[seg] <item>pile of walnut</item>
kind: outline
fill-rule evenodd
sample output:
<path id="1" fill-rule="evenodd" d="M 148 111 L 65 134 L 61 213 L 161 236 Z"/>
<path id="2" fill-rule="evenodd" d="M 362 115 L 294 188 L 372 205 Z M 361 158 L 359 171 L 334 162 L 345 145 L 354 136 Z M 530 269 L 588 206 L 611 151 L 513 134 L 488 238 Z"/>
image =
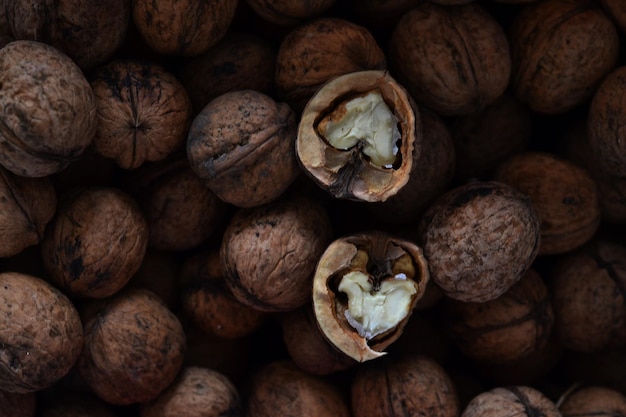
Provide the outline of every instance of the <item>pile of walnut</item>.
<path id="1" fill-rule="evenodd" d="M 0 416 L 283 417 L 466 417 L 626 415 L 626 7 L 623 0 L 112 0 L 0 1 Z"/>

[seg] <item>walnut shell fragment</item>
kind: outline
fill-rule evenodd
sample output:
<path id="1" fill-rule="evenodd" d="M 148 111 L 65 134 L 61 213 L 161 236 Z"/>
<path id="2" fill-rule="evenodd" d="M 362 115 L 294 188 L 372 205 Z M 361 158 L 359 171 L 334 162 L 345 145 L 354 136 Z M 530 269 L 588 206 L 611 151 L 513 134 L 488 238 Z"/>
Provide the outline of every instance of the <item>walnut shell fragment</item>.
<path id="1" fill-rule="evenodd" d="M 385 355 L 382 351 L 399 337 L 414 307 L 424 293 L 429 277 L 428 266 L 421 249 L 413 243 L 376 231 L 339 238 L 331 243 L 321 257 L 316 268 L 313 284 L 313 305 L 318 324 L 324 335 L 337 349 L 361 363 Z"/>
<path id="2" fill-rule="evenodd" d="M 372 70 L 350 73 L 337 77 L 322 86 L 306 105 L 299 124 L 296 145 L 296 154 L 305 171 L 317 184 L 335 197 L 361 201 L 384 201 L 389 197 L 396 194 L 408 181 L 414 158 L 413 152 L 420 152 L 422 140 L 421 118 L 417 108 L 405 89 L 386 72 Z"/>

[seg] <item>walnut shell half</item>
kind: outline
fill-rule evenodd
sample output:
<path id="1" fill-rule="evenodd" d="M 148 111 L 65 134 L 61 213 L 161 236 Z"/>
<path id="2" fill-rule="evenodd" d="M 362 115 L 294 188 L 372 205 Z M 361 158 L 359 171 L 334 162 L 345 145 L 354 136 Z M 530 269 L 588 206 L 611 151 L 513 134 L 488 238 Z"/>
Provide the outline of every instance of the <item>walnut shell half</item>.
<path id="1" fill-rule="evenodd" d="M 383 350 L 399 337 L 414 307 L 424 293 L 429 277 L 427 263 L 420 248 L 413 243 L 376 231 L 339 238 L 330 244 L 318 262 L 313 283 L 313 305 L 318 324 L 324 335 L 337 349 L 356 360 L 362 362 L 384 356 Z"/>
<path id="2" fill-rule="evenodd" d="M 335 197 L 363 201 L 383 201 L 395 194 L 407 183 L 413 162 L 413 152 L 420 152 L 422 137 L 421 117 L 416 106 L 404 88 L 385 71 L 370 70 L 351 73 L 336 77 L 321 87 L 306 105 L 299 124 L 296 145 L 296 154 L 305 171 L 315 182 Z"/>

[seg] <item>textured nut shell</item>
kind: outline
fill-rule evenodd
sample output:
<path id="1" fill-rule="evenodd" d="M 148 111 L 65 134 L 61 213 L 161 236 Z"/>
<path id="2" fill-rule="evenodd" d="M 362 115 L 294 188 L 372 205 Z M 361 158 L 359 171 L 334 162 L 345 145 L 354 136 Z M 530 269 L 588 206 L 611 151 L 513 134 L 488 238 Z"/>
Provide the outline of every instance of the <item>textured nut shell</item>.
<path id="1" fill-rule="evenodd" d="M 589 110 L 588 125 L 589 141 L 600 170 L 611 176 L 626 177 L 626 135 L 620 127 L 626 122 L 626 75 L 626 66 L 622 66 L 610 73 L 601 84 L 593 98 Z"/>
<path id="2" fill-rule="evenodd" d="M 526 152 L 514 156 L 501 164 L 494 175 L 494 180 L 503 182 L 529 196 L 540 220 L 541 240 L 539 255 L 566 253 L 582 245 L 594 235 L 600 224 L 600 208 L 596 183 L 586 170 L 549 153 Z"/>
<path id="3" fill-rule="evenodd" d="M 90 69 L 106 61 L 117 49 L 122 43 L 125 38 L 130 19 L 130 2 L 126 0 L 65 0 L 53 2 L 46 0 L 36 0 L 27 2 L 16 1 L 7 3 L 7 15 L 15 38 L 33 40 L 49 44 L 63 51 L 78 65 L 84 69 Z"/>
<path id="4" fill-rule="evenodd" d="M 0 166 L 0 237 L 0 257 L 7 257 L 15 255 L 28 247 L 38 244 L 43 236 L 45 228 L 54 215 L 57 201 L 55 189 L 48 178 L 28 178 L 15 175 Z"/>
<path id="5" fill-rule="evenodd" d="M 476 181 L 454 188 L 443 195 L 431 206 L 422 218 L 419 229 L 425 256 L 428 261 L 431 278 L 444 292 L 448 297 L 464 302 L 485 302 L 499 297 L 518 281 L 529 268 L 537 255 L 540 241 L 539 220 L 529 197 L 502 183 Z"/>
<path id="6" fill-rule="evenodd" d="M 250 392 L 247 403 L 248 417 L 273 417 L 279 415 L 283 417 L 346 417 L 350 416 L 349 408 L 340 391 L 327 380 L 317 376 L 313 376 L 297 368 L 293 363 L 286 361 L 276 361 L 265 365 L 252 377 Z"/>
<path id="7" fill-rule="evenodd" d="M 246 0 L 247 4 L 264 20 L 279 25 L 296 25 L 302 21 L 309 20 L 322 14 L 334 4 L 336 0 Z"/>
<path id="8" fill-rule="evenodd" d="M 394 28 L 390 42 L 389 53 L 390 62 L 398 72 L 398 79 L 405 84 L 417 102 L 443 115 L 467 114 L 479 111 L 485 106 L 498 98 L 508 86 L 511 68 L 511 63 L 507 38 L 502 27 L 478 2 L 455 6 L 443 6 L 428 2 L 423 2 L 403 15 Z"/>
<path id="9" fill-rule="evenodd" d="M 357 361 L 362 362 L 381 357 L 385 354 L 383 350 L 400 337 L 403 329 L 410 317 L 410 313 L 424 293 L 430 277 L 427 262 L 420 247 L 411 242 L 391 236 L 381 232 L 369 232 L 338 238 L 329 244 L 319 259 L 313 281 L 313 304 L 315 316 L 319 327 L 327 340 L 340 351 Z M 358 248 L 370 248 L 378 246 L 385 249 L 384 255 L 393 259 L 399 252 L 407 252 L 411 257 L 416 270 L 416 275 L 413 279 L 417 285 L 417 291 L 411 302 L 409 314 L 393 329 L 379 337 L 373 338 L 369 344 L 365 338 L 360 336 L 341 313 L 336 310 L 336 297 L 329 285 L 329 280 L 339 272 L 350 267 L 350 263 L 355 256 Z"/>
<path id="10" fill-rule="evenodd" d="M 98 69 L 92 77 L 91 85 L 95 95 L 98 120 L 98 125 L 93 143 L 97 152 L 106 157 L 114 159 L 121 168 L 128 169 L 135 169 L 147 161 L 160 161 L 184 145 L 191 118 L 191 102 L 183 86 L 174 75 L 160 65 L 127 61 L 114 61 Z"/>
<path id="11" fill-rule="evenodd" d="M 547 288 L 539 274 L 531 268 L 520 280 L 501 296 L 493 300 L 482 303 L 466 303 L 447 298 L 444 305 L 445 316 L 444 324 L 448 333 L 460 351 L 473 360 L 492 363 L 512 362 L 526 357 L 544 346 L 552 332 L 554 319 Z"/>
<path id="12" fill-rule="evenodd" d="M 626 345 L 626 294 L 623 289 L 626 284 L 626 246 L 605 241 L 592 242 L 592 243 L 557 260 L 552 273 L 553 279 L 552 294 L 555 317 L 555 331 L 563 345 L 569 349 L 581 352 L 589 352 L 598 351 L 613 344 Z"/>
<path id="13" fill-rule="evenodd" d="M 132 0 L 132 17 L 143 38 L 150 47 L 161 54 L 170 55 L 193 56 L 205 52 L 221 40 L 227 31 L 234 17 L 238 2 L 237 0 L 218 0 L 209 2 L 190 0 L 181 0 L 173 2 L 168 0 Z"/>
<path id="14" fill-rule="evenodd" d="M 369 70 L 384 70 L 386 66 L 385 55 L 370 32 L 364 27 L 340 18 L 322 18 L 298 27 L 284 37 L 278 51 L 274 81 L 277 95 L 291 105 L 297 111 L 301 111 L 310 97 L 326 82 L 337 76 L 353 72 Z"/>
<path id="15" fill-rule="evenodd" d="M 191 167 L 197 175 L 206 180 L 207 185 L 220 199 L 239 207 L 253 207 L 268 203 L 278 198 L 295 179 L 300 172 L 295 155 L 294 144 L 297 126 L 296 115 L 287 104 L 275 102 L 271 97 L 253 90 L 243 90 L 226 93 L 211 101 L 193 120 L 187 140 L 187 154 Z"/>
<path id="16" fill-rule="evenodd" d="M 511 28 L 510 39 L 513 68 L 511 79 L 512 89 L 517 98 L 529 106 L 533 111 L 546 114 L 558 114 L 566 112 L 591 97 L 604 77 L 616 66 L 619 54 L 619 38 L 616 28 L 602 10 L 587 0 L 551 0 L 539 2 L 525 9 L 517 17 Z"/>
<path id="17" fill-rule="evenodd" d="M 585 386 L 565 395 L 559 402 L 559 410 L 563 417 L 572 417 L 576 416 L 585 417 L 589 417 L 599 415 L 626 415 L 626 397 L 619 391 L 614 389 L 598 386 Z"/>
<path id="18" fill-rule="evenodd" d="M 385 71 L 359 71 L 336 77 L 320 88 L 306 105 L 299 123 L 296 144 L 296 155 L 305 171 L 316 183 L 336 197 L 370 202 L 383 201 L 395 194 L 408 182 L 414 159 L 420 154 L 423 139 L 420 113 L 407 92 Z M 317 125 L 319 120 L 332 106 L 340 98 L 354 94 L 366 93 L 375 90 L 379 90 L 397 120 L 402 137 L 399 152 L 402 157 L 401 164 L 398 168 L 387 169 L 374 167 L 359 154 L 349 151 L 338 150 L 329 145 L 317 134 Z"/>
<path id="19" fill-rule="evenodd" d="M 2 149 L 0 156 L 0 164 L 18 175 L 30 177 L 43 177 L 62 170 L 74 160 L 79 158 L 92 141 L 96 127 L 96 113 L 94 96 L 91 87 L 80 69 L 68 56 L 48 45 L 32 41 L 14 41 L 0 49 L 0 72 L 3 76 L 0 86 L 0 142 Z"/>
<path id="20" fill-rule="evenodd" d="M 238 391 L 231 381 L 224 375 L 212 369 L 196 367 L 185 367 L 171 386 L 152 402 L 141 407 L 140 417 L 173 417 L 177 416 L 196 417 L 220 417 L 224 416 L 235 417 L 243 415 L 241 409 L 241 401 Z"/>
<path id="21" fill-rule="evenodd" d="M 91 188 L 69 195 L 61 205 L 42 242 L 42 257 L 45 267 L 54 283 L 76 296 L 101 298 L 110 296 L 122 288 L 139 268 L 147 249 L 148 237 L 148 228 L 141 212 L 133 199 L 125 193 L 115 188 Z"/>
<path id="22" fill-rule="evenodd" d="M 5 272 L 0 275 L 0 320 L 3 324 L 0 328 L 0 390 L 16 393 L 26 393 L 38 391 L 51 386 L 67 374 L 74 365 L 80 354 L 83 343 L 83 327 L 78 313 L 69 299 L 58 290 L 43 280 L 32 276 L 19 273 Z"/>
<path id="23" fill-rule="evenodd" d="M 224 233 L 220 250 L 220 255 L 224 268 L 226 283 L 237 299 L 245 304 L 262 311 L 287 311 L 296 309 L 310 301 L 313 276 L 316 264 L 331 237 L 331 226 L 330 221 L 323 207 L 314 201 L 306 198 L 299 198 L 288 200 L 281 200 L 269 205 L 241 210 L 234 215 Z"/>
<path id="24" fill-rule="evenodd" d="M 109 403 L 121 405 L 151 401 L 173 382 L 183 362 L 185 343 L 185 333 L 179 321 L 157 296 L 146 290 L 130 290 L 109 299 L 105 306 L 85 324 L 85 346 L 77 364 L 80 375 L 98 397 Z"/>
<path id="25" fill-rule="evenodd" d="M 522 417 L 531 417 L 539 415 L 547 417 L 561 417 L 556 405 L 547 397 L 535 388 L 524 386 L 512 386 L 505 388 L 498 387 L 480 394 L 473 398 L 462 413 L 460 417 L 500 417 L 504 415 L 514 415 Z"/>
<path id="26" fill-rule="evenodd" d="M 373 366 L 358 369 L 352 382 L 351 389 L 352 408 L 354 417 L 376 417 L 426 415 L 434 417 L 457 417 L 460 411 L 460 407 L 455 386 L 447 372 L 435 361 L 425 356 L 417 355 L 407 355 L 388 360 L 385 358 L 379 367 L 377 362 Z"/>

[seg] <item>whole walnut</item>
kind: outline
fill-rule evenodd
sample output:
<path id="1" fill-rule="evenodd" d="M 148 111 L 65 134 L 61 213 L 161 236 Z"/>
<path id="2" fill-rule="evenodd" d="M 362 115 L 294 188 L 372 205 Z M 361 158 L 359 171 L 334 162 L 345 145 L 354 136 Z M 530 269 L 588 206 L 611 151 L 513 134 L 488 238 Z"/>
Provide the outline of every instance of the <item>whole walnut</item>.
<path id="1" fill-rule="evenodd" d="M 56 212 L 57 195 L 51 181 L 47 178 L 27 178 L 16 175 L 0 166 L 0 233 L 3 237 L 0 241 L 0 257 L 7 257 L 15 255 L 27 248 L 38 244 L 43 237 L 46 226 Z"/>
<path id="2" fill-rule="evenodd" d="M 83 351 L 77 363 L 78 372 L 85 382 L 98 397 L 108 403 L 120 405 L 149 402 L 155 398 L 173 382 L 183 362 L 186 339 L 182 325 L 176 317 L 155 294 L 147 290 L 133 289 L 118 294 L 108 299 L 92 314 L 85 320 L 85 341 Z"/>
<path id="3" fill-rule="evenodd" d="M 47 231 L 41 246 L 43 263 L 54 283 L 75 296 L 101 298 L 107 297 L 119 291 L 139 269 L 147 249 L 148 239 L 148 228 L 144 217 L 134 199 L 117 188 L 107 187 L 92 187 L 66 195 Z"/>
<path id="4" fill-rule="evenodd" d="M 335 0 L 274 0 L 246 0 L 247 3 L 254 11 L 258 15 L 264 20 L 279 25 L 284 25 L 288 26 L 295 25 L 304 21 L 312 19 L 321 15 L 335 3 Z"/>
<path id="5" fill-rule="evenodd" d="M 323 377 L 311 375 L 295 366 L 292 362 L 285 360 L 277 360 L 264 365 L 253 374 L 249 382 L 250 388 L 246 401 L 248 417 L 270 417 L 278 415 L 282 417 L 350 417 L 349 407 L 339 388 Z"/>
<path id="6" fill-rule="evenodd" d="M 505 293 L 497 298 L 483 303 L 467 303 L 447 298 L 444 303 L 444 325 L 449 335 L 459 350 L 474 361 L 497 363 L 509 363 L 526 357 L 543 347 L 548 341 L 553 329 L 554 317 L 547 288 L 539 274 L 530 268 L 523 277 Z"/>
<path id="7" fill-rule="evenodd" d="M 0 390 L 0 410 L 2 410 L 2 416 L 11 417 L 35 417 L 37 406 L 37 402 L 35 393 L 14 393 Z"/>
<path id="8" fill-rule="evenodd" d="M 126 0 L 63 0 L 51 2 L 44 0 L 36 0 L 31 2 L 13 1 L 7 2 L 7 17 L 12 29 L 15 39 L 33 40 L 49 44 L 63 51 L 79 66 L 85 70 L 91 69 L 109 59 L 123 42 L 125 38 L 130 20 L 130 2 Z"/>
<path id="9" fill-rule="evenodd" d="M 130 60 L 115 60 L 95 70 L 91 78 L 91 85 L 95 96 L 98 119 L 97 129 L 93 142 L 94 149 L 103 156 L 114 159 L 119 166 L 125 169 L 135 169 L 147 161 L 159 161 L 183 147 L 191 119 L 191 103 L 185 89 L 175 76 L 160 65 Z"/>
<path id="10" fill-rule="evenodd" d="M 566 253 L 584 244 L 596 233 L 600 224 L 600 208 L 596 183 L 587 170 L 547 152 L 535 152 L 528 151 L 513 156 L 501 163 L 492 179 L 506 184 L 529 196 L 540 220 L 541 242 L 538 255 Z"/>
<path id="11" fill-rule="evenodd" d="M 161 54 L 167 55 L 190 56 L 198 55 L 208 50 L 223 38 L 229 28 L 234 17 L 238 2 L 237 0 L 217 0 L 208 2 L 203 0 L 184 0 L 180 1 L 162 0 L 131 0 L 132 16 L 134 22 L 142 37 L 151 48 Z"/>
<path id="12" fill-rule="evenodd" d="M 528 196 L 503 183 L 492 181 L 474 181 L 451 189 L 437 199 L 430 207 L 420 221 L 419 232 L 432 279 L 448 297 L 465 302 L 485 302 L 499 297 L 520 280 L 530 267 L 538 252 L 540 240 L 539 219 L 531 201 Z"/>
<path id="13" fill-rule="evenodd" d="M 262 311 L 285 311 L 294 310 L 310 302 L 316 263 L 329 242 L 332 233 L 330 221 L 324 207 L 312 199 L 301 197 L 282 199 L 271 204 L 248 209 L 241 209 L 233 215 L 223 236 L 220 251 L 227 286 L 238 300 L 245 304 Z"/>
<path id="14" fill-rule="evenodd" d="M 457 417 L 459 413 L 459 401 L 454 383 L 442 366 L 428 357 L 421 355 L 406 355 L 393 358 L 389 357 L 373 363 L 368 367 L 358 368 L 353 379 L 351 387 L 351 402 L 354 417 L 386 417 L 392 415 L 418 415 L 428 417 Z"/>
<path id="15" fill-rule="evenodd" d="M 618 390 L 600 386 L 591 386 L 587 385 L 575 389 L 564 394 L 559 401 L 559 411 L 563 417 L 588 417 L 602 415 L 626 415 L 626 396 Z"/>
<path id="16" fill-rule="evenodd" d="M 0 49 L 0 71 L 2 78 L 0 89 L 0 165 L 18 175 L 30 177 L 42 177 L 61 171 L 73 161 L 79 158 L 92 142 L 97 124 L 95 101 L 92 89 L 79 67 L 65 54 L 53 47 L 43 43 L 33 41 L 17 40 Z"/>
<path id="17" fill-rule="evenodd" d="M 200 417 L 221 417 L 225 416 L 234 417 L 243 416 L 241 399 L 238 391 L 229 378 L 218 372 L 209 368 L 193 367 L 185 367 L 181 371 L 176 380 L 154 400 L 141 406 L 140 417 L 169 417 L 173 416 Z"/>
<path id="18" fill-rule="evenodd" d="M 4 324 L 0 328 L 0 390 L 15 393 L 28 393 L 42 390 L 51 386 L 68 374 L 75 364 L 83 346 L 83 327 L 78 313 L 71 301 L 57 289 L 42 279 L 21 273 L 5 272 L 0 274 L 0 322 Z"/>
<path id="19" fill-rule="evenodd" d="M 497 387 L 482 393 L 473 398 L 463 411 L 460 417 L 498 417 L 515 415 L 522 417 L 533 417 L 538 415 L 548 417 L 562 417 L 555 403 L 550 400 L 545 394 L 534 388 L 526 386 L 519 386 L 513 385 L 508 387 Z"/>
<path id="20" fill-rule="evenodd" d="M 247 90 L 253 90 L 268 94 L 273 91 L 274 76 L 277 50 L 266 40 L 259 36 L 241 32 L 228 32 L 222 40 L 203 54 L 187 59 L 182 65 L 179 75 L 181 81 L 185 87 L 193 105 L 195 115 L 199 113 L 211 100 L 230 91 Z"/>
<path id="21" fill-rule="evenodd" d="M 326 82 L 337 76 L 357 71 L 386 69 L 386 61 L 384 53 L 368 29 L 344 19 L 329 17 L 314 20 L 296 27 L 282 39 L 277 55 L 275 79 L 274 80 L 277 96 L 291 105 L 296 112 L 301 112 L 309 98 Z"/>
<path id="22" fill-rule="evenodd" d="M 548 0 L 527 6 L 515 19 L 510 30 L 510 40 L 513 69 L 511 76 L 511 83 L 513 94 L 535 112 L 546 114 L 559 114 L 564 113 L 590 98 L 606 75 L 617 65 L 619 53 L 619 36 L 614 24 L 597 5 L 588 0 Z"/>
<path id="23" fill-rule="evenodd" d="M 582 352 L 594 352 L 612 346 L 626 346 L 626 301 L 621 291 L 626 284 L 626 245 L 598 239 L 591 242 L 580 249 L 564 255 L 556 260 L 552 273 L 552 301 L 555 318 L 555 330 L 562 344 L 569 349 Z"/>
<path id="24" fill-rule="evenodd" d="M 457 115 L 478 112 L 503 94 L 509 83 L 511 67 L 507 37 L 502 27 L 478 2 L 453 6 L 443 6 L 426 1 L 405 13 L 394 27 L 389 44 L 389 60 L 392 71 L 397 72 L 398 80 L 405 85 L 419 104 L 429 108 L 442 115 Z"/>

